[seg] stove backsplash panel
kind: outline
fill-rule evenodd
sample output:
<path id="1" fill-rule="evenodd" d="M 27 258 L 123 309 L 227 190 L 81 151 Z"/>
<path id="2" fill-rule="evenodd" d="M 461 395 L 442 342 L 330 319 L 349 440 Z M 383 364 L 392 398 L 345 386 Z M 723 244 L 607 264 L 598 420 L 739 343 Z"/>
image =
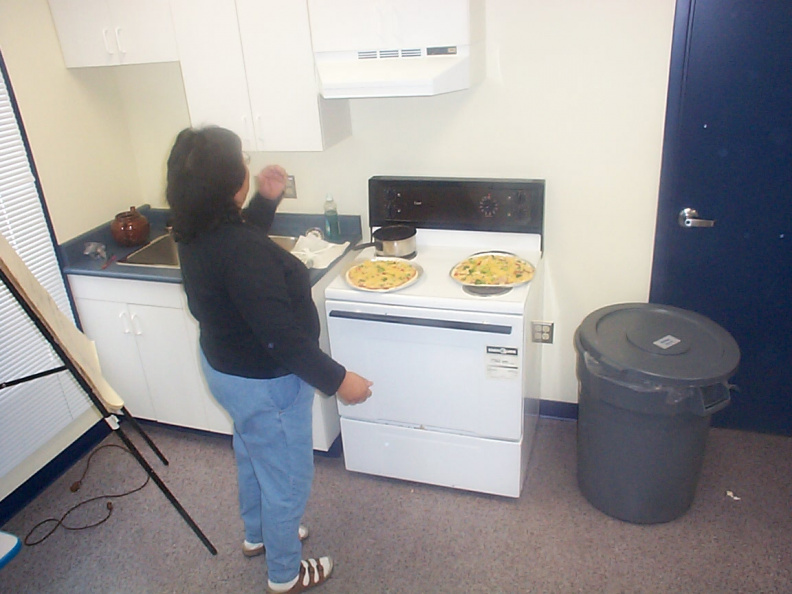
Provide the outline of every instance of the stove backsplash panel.
<path id="1" fill-rule="evenodd" d="M 528 233 L 543 234 L 545 181 L 533 179 L 447 178 L 429 177 L 402 177 L 376 176 L 369 179 L 369 223 L 372 228 L 395 224 L 409 224 L 417 228 Z"/>

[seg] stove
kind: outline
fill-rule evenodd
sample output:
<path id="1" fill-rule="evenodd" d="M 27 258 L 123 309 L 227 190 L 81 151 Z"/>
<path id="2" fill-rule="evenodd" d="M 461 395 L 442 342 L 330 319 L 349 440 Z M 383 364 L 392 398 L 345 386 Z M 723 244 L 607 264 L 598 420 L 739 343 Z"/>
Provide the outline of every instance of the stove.
<path id="1" fill-rule="evenodd" d="M 513 497 L 520 496 L 538 412 L 541 351 L 531 339 L 530 321 L 542 319 L 544 181 L 540 180 L 447 178 L 376 177 L 369 179 L 369 219 L 372 230 L 395 223 L 416 227 L 416 255 L 411 261 L 421 270 L 418 280 L 401 289 L 383 292 L 362 291 L 349 285 L 343 273 L 331 281 L 325 291 L 325 305 L 331 354 L 343 365 L 373 381 L 372 397 L 363 404 L 349 406 L 338 402 L 346 467 L 353 471 Z M 473 254 L 488 251 L 509 252 L 533 264 L 536 273 L 530 282 L 500 291 L 471 291 L 451 277 L 452 267 Z M 361 251 L 355 261 L 375 258 L 375 249 L 371 246 Z"/>

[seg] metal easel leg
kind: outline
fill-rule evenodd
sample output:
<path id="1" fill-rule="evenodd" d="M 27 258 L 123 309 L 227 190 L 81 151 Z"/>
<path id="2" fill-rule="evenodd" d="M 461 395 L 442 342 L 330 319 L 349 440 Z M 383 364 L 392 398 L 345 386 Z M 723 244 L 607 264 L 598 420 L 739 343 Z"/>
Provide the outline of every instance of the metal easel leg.
<path id="1" fill-rule="evenodd" d="M 120 426 L 116 422 L 116 426 L 111 425 L 122 441 L 162 492 L 213 556 L 217 554 L 217 550 L 204 534 L 194 521 L 145 459 Z M 156 447 L 152 448 L 157 451 Z M 152 443 L 148 439 L 147 442 Z"/>
<path id="2" fill-rule="evenodd" d="M 169 466 L 169 462 L 148 435 L 142 428 L 127 409 L 125 405 L 121 410 L 126 420 L 131 423 L 131 424 L 161 461 L 165 466 Z"/>

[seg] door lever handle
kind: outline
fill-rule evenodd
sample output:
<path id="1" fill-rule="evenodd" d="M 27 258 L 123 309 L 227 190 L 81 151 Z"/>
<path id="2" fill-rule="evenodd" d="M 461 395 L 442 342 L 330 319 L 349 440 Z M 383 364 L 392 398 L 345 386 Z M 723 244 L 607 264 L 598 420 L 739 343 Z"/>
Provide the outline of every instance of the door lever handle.
<path id="1" fill-rule="evenodd" d="M 679 225 L 685 228 L 698 227 L 713 227 L 715 223 L 715 220 L 701 219 L 697 210 L 690 208 L 684 208 L 679 212 L 678 219 Z"/>

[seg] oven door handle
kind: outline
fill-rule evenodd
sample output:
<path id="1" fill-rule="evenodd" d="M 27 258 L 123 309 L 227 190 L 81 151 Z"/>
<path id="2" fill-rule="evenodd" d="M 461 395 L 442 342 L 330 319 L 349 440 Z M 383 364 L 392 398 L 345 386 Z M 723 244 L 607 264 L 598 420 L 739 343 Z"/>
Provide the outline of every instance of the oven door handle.
<path id="1" fill-rule="evenodd" d="M 379 314 L 335 310 L 331 310 L 328 315 L 333 318 L 339 318 L 355 320 L 436 328 L 500 334 L 511 334 L 513 329 L 511 326 L 476 322 L 466 322 L 460 321 Z"/>

